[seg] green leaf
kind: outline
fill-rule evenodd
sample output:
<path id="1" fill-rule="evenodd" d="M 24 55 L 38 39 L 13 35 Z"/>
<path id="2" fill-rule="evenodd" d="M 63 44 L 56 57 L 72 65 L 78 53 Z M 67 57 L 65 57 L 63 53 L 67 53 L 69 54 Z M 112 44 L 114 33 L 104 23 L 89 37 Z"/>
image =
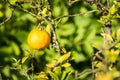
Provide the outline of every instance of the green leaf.
<path id="1" fill-rule="evenodd" d="M 91 28 L 87 30 L 86 31 L 85 35 L 84 36 L 84 42 L 90 42 L 95 36 L 96 32 L 96 28 L 92 28 L 94 27 Z"/>
<path id="2" fill-rule="evenodd" d="M 10 70 L 8 66 L 7 66 L 3 68 L 2 71 L 3 74 L 8 77 L 10 76 Z"/>
<path id="3" fill-rule="evenodd" d="M 93 39 L 92 39 L 91 43 L 92 47 L 93 47 L 99 50 L 103 45 L 103 38 L 98 36 L 97 36 Z"/>
<path id="4" fill-rule="evenodd" d="M 78 51 L 72 51 L 72 55 L 73 59 L 76 63 L 85 61 L 86 59 L 86 57 L 81 53 L 76 52 Z"/>
<path id="5" fill-rule="evenodd" d="M 19 56 L 20 54 L 20 50 L 18 46 L 15 42 L 11 42 L 11 45 L 13 50 L 15 54 L 15 55 Z"/>
<path id="6" fill-rule="evenodd" d="M 59 80 L 58 76 L 54 73 L 50 71 L 48 72 L 53 79 L 54 80 Z"/>
<path id="7" fill-rule="evenodd" d="M 13 35 L 22 43 L 26 42 L 24 43 L 26 43 L 27 39 L 26 41 L 28 34 L 28 32 L 21 30 L 23 31 L 19 31 Z"/>
<path id="8" fill-rule="evenodd" d="M 17 1 L 18 0 L 9 0 L 10 4 L 15 4 Z"/>
<path id="9" fill-rule="evenodd" d="M 88 17 L 84 16 L 77 16 L 75 17 L 74 18 L 75 24 L 80 28 L 81 27 L 85 27 L 89 25 L 90 23 L 90 19 Z"/>
<path id="10" fill-rule="evenodd" d="M 65 24 L 60 26 L 59 30 L 56 32 L 62 36 L 72 36 L 72 35 L 75 31 L 75 26 L 71 23 L 67 23 Z"/>
<path id="11" fill-rule="evenodd" d="M 65 16 L 63 15 L 68 15 L 69 14 L 68 11 L 68 7 L 67 9 L 65 5 L 61 10 L 62 10 L 62 15 Z M 68 19 L 70 17 L 64 17 L 63 19 L 62 17 L 61 23 L 65 23 Z"/>
<path id="12" fill-rule="evenodd" d="M 0 53 L 8 54 L 12 54 L 12 47 L 10 46 L 4 46 L 0 48 Z"/>
<path id="13" fill-rule="evenodd" d="M 115 14 L 116 10 L 116 8 L 114 4 L 110 9 L 111 10 L 109 10 L 111 14 Z"/>
<path id="14" fill-rule="evenodd" d="M 80 26 L 76 32 L 77 35 L 76 36 L 74 39 L 74 43 L 76 43 L 80 42 L 81 39 L 83 39 L 85 31 L 85 29 L 81 27 Z"/>
<path id="15" fill-rule="evenodd" d="M 53 7 L 53 15 L 56 17 L 60 16 L 61 12 L 61 10 L 60 6 L 57 5 Z"/>
<path id="16" fill-rule="evenodd" d="M 74 80 L 76 78 L 72 77 L 72 73 L 74 72 L 71 71 L 69 72 L 68 72 L 65 80 Z"/>
<path id="17" fill-rule="evenodd" d="M 97 20 L 99 23 L 104 24 L 106 23 L 102 20 Z"/>
<path id="18" fill-rule="evenodd" d="M 91 58 L 93 55 L 94 50 L 93 50 L 92 46 L 88 43 L 86 43 L 83 45 L 83 49 L 85 53 L 86 53 L 89 58 Z"/>

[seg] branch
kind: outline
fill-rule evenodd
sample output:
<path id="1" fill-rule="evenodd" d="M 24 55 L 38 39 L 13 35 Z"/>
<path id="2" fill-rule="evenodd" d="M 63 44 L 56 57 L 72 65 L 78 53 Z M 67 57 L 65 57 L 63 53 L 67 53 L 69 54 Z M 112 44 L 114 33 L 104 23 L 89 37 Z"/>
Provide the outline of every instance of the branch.
<path id="1" fill-rule="evenodd" d="M 92 70 L 93 76 L 93 80 L 95 80 L 95 73 L 94 68 L 95 70 L 94 66 L 94 62 L 96 58 L 102 51 L 102 49 L 98 51 L 94 54 L 94 55 L 92 59 Z"/>
<path id="2" fill-rule="evenodd" d="M 108 12 L 109 11 L 108 7 L 104 6 L 100 1 L 94 0 L 84 0 L 87 2 L 91 4 L 96 4 L 96 5 L 101 12 L 103 13 L 107 11 Z"/>
<path id="3" fill-rule="evenodd" d="M 15 9 L 11 8 L 11 12 L 8 18 L 4 20 L 4 21 L 0 23 L 0 26 L 4 24 L 8 21 L 9 21 L 13 14 L 14 10 Z"/>
<path id="4" fill-rule="evenodd" d="M 51 14 L 50 16 L 51 20 L 51 24 L 52 22 L 51 26 L 52 30 L 51 34 L 55 41 L 56 42 L 52 41 L 53 45 L 53 47 L 57 49 L 61 56 L 63 53 L 63 52 L 59 44 L 59 43 L 55 29 L 56 27 L 54 21 L 54 19 L 52 13 L 50 2 L 50 0 L 48 0 L 48 6 L 50 10 Z"/>
<path id="5" fill-rule="evenodd" d="M 71 15 L 67 15 L 61 16 L 57 18 L 53 19 L 56 20 L 67 17 L 73 17 L 83 15 L 91 13 L 98 11 L 99 10 L 91 10 L 91 11 L 79 13 Z"/>

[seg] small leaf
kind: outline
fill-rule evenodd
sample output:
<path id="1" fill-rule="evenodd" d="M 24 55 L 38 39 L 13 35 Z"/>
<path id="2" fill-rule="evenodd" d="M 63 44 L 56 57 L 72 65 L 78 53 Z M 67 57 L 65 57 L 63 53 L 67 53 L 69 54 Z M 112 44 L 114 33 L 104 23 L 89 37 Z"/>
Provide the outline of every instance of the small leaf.
<path id="1" fill-rule="evenodd" d="M 119 50 L 113 50 L 106 52 L 106 55 L 109 61 L 114 62 L 116 61 L 119 55 L 120 50 L 119 52 Z"/>
<path id="2" fill-rule="evenodd" d="M 62 67 L 66 67 L 64 68 L 71 66 L 71 64 L 67 62 L 63 64 L 62 63 Z"/>
<path id="3" fill-rule="evenodd" d="M 104 24 L 106 23 L 102 20 L 97 20 L 99 23 Z"/>
<path id="4" fill-rule="evenodd" d="M 59 80 L 58 76 L 54 73 L 50 71 L 49 72 L 50 76 L 54 79 L 52 80 Z"/>
<path id="5" fill-rule="evenodd" d="M 86 57 L 87 55 L 90 59 L 92 56 L 94 51 L 92 46 L 90 46 L 92 45 L 88 43 L 84 43 L 83 48 L 83 49 L 86 54 Z"/>
<path id="6" fill-rule="evenodd" d="M 64 53 L 68 53 L 67 52 L 65 48 L 62 48 L 62 50 Z"/>
<path id="7" fill-rule="evenodd" d="M 60 62 L 61 63 L 69 58 L 71 54 L 71 52 L 69 52 L 65 54 L 59 58 L 58 62 Z"/>
<path id="8" fill-rule="evenodd" d="M 12 4 L 14 4 L 18 1 L 16 0 L 9 0 L 9 2 Z"/>
<path id="9" fill-rule="evenodd" d="M 28 59 L 28 56 L 24 56 L 26 57 L 23 57 L 21 61 L 23 65 L 23 63 Z"/>
<path id="10" fill-rule="evenodd" d="M 99 61 L 96 65 L 97 66 L 94 66 L 99 68 L 103 67 L 103 63 Z"/>
<path id="11" fill-rule="evenodd" d="M 114 80 L 112 74 L 107 72 L 108 73 L 98 72 L 95 74 L 97 75 L 95 80 Z"/>
<path id="12" fill-rule="evenodd" d="M 46 64 L 47 67 L 51 68 L 55 67 L 55 64 Z"/>
<path id="13" fill-rule="evenodd" d="M 51 29 L 50 24 L 48 24 L 46 28 L 46 30 L 50 35 Z"/>
<path id="14" fill-rule="evenodd" d="M 44 8 L 42 12 L 42 14 L 45 18 L 47 15 L 47 8 Z"/>
<path id="15" fill-rule="evenodd" d="M 0 17 L 4 17 L 2 16 L 4 15 L 2 11 L 0 11 Z"/>
<path id="16" fill-rule="evenodd" d="M 71 77 L 73 72 L 71 70 L 67 75 L 66 79 L 64 80 L 74 80 L 74 77 Z"/>
<path id="17" fill-rule="evenodd" d="M 11 45 L 13 50 L 15 54 L 15 55 L 19 56 L 20 55 L 20 51 L 19 47 L 15 42 L 11 42 Z"/>
<path id="18" fill-rule="evenodd" d="M 10 70 L 8 66 L 4 67 L 3 69 L 1 69 L 3 74 L 7 77 L 11 75 L 10 72 Z"/>
<path id="19" fill-rule="evenodd" d="M 114 14 L 116 11 L 115 5 L 114 5 L 109 9 L 111 10 L 109 10 L 111 14 Z"/>
<path id="20" fill-rule="evenodd" d="M 40 72 L 39 75 L 36 75 L 35 78 L 39 79 L 37 78 L 42 79 L 48 79 L 48 78 L 45 72 Z"/>

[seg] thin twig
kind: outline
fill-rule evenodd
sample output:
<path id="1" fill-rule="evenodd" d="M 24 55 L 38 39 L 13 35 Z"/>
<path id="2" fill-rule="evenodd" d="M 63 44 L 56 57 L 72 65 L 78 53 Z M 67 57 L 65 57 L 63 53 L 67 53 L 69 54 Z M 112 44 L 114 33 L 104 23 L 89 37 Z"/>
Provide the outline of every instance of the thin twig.
<path id="1" fill-rule="evenodd" d="M 26 72 L 28 71 L 20 67 L 9 67 L 10 69 L 22 71 L 22 73 L 26 76 L 28 80 L 32 80 L 31 79 L 28 73 Z"/>
<path id="2" fill-rule="evenodd" d="M 84 0 L 87 2 L 91 4 L 96 4 L 96 5 L 101 12 L 103 13 L 107 11 L 109 11 L 108 7 L 104 6 L 100 1 L 101 0 L 97 1 L 99 0 Z"/>
<path id="3" fill-rule="evenodd" d="M 87 75 L 92 73 L 94 72 L 90 69 L 87 69 L 78 74 L 79 79 L 81 76 L 88 74 Z M 94 73 L 102 70 L 100 69 L 96 69 L 95 68 Z"/>
<path id="4" fill-rule="evenodd" d="M 12 16 L 14 9 L 11 9 L 11 12 L 8 18 L 2 22 L 1 21 L 0 26 L 4 24 L 8 21 L 9 21 Z"/>
<path id="5" fill-rule="evenodd" d="M 92 70 L 91 69 L 87 69 L 78 74 L 79 77 L 85 74 L 86 73 L 92 73 Z"/>
<path id="6" fill-rule="evenodd" d="M 92 70 L 93 76 L 93 80 L 95 80 L 95 75 L 94 66 L 94 62 L 97 56 L 98 55 L 102 52 L 102 48 L 101 50 L 97 51 L 94 55 L 92 59 Z"/>
<path id="7" fill-rule="evenodd" d="M 91 13 L 98 11 L 99 10 L 91 10 L 91 11 L 80 13 L 75 14 L 71 15 L 67 15 L 61 16 L 57 18 L 53 19 L 56 20 L 67 17 L 73 17 L 83 15 Z"/>

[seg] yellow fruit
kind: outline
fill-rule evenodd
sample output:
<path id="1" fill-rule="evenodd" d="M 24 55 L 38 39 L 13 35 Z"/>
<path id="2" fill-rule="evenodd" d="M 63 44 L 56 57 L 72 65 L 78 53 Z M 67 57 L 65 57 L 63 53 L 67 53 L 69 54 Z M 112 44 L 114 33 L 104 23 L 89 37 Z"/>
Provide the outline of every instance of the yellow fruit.
<path id="1" fill-rule="evenodd" d="M 28 44 L 31 48 L 36 50 L 43 49 L 47 47 L 48 47 L 48 46 L 50 43 L 50 37 L 49 33 L 45 30 L 39 29 L 40 28 L 36 28 L 32 30 L 29 34 L 27 40 Z"/>

